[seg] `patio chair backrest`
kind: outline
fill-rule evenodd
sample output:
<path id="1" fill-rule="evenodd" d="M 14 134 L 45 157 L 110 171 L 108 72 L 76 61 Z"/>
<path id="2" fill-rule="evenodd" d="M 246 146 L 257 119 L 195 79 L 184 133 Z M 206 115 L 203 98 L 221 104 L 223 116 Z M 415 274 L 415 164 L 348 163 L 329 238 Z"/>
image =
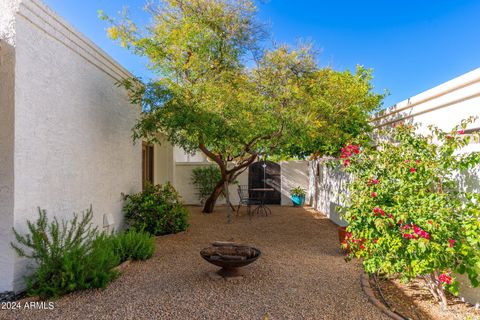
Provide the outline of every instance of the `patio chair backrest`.
<path id="1" fill-rule="evenodd" d="M 240 200 L 248 200 L 249 198 L 249 190 L 247 185 L 238 185 L 238 193 Z"/>

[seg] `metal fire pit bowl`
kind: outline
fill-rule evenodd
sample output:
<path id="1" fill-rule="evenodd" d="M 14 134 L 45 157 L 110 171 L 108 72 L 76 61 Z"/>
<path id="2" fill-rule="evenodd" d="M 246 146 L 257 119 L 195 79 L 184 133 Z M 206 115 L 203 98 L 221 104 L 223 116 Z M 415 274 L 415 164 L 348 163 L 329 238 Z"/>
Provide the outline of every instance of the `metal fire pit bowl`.
<path id="1" fill-rule="evenodd" d="M 252 263 L 260 257 L 261 251 L 255 247 L 229 242 L 215 242 L 209 247 L 205 248 L 200 251 L 202 258 L 211 263 L 222 268 L 217 273 L 223 277 L 235 277 L 240 275 L 239 268 Z"/>

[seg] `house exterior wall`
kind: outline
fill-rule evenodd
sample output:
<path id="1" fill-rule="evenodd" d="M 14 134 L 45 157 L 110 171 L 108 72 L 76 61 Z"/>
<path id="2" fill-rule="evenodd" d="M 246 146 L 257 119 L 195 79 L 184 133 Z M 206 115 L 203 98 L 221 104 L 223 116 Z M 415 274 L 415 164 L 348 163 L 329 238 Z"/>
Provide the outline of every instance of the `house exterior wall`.
<path id="1" fill-rule="evenodd" d="M 165 184 L 166 182 L 170 182 L 174 184 L 175 171 L 174 152 L 174 148 L 166 139 L 163 134 L 160 134 L 158 138 L 160 140 L 160 144 L 154 144 L 154 184 Z"/>
<path id="2" fill-rule="evenodd" d="M 13 283 L 14 252 L 10 249 L 10 243 L 12 239 L 11 230 L 14 219 L 14 128 L 14 93 L 15 81 L 14 77 L 15 59 L 15 52 L 13 47 L 5 41 L 0 40 L 0 142 L 0 293 L 3 288 L 11 288 Z"/>
<path id="3" fill-rule="evenodd" d="M 123 221 L 121 194 L 141 191 L 141 143 L 133 144 L 130 131 L 140 113 L 140 108 L 129 103 L 126 91 L 116 86 L 116 80 L 131 76 L 128 72 L 116 63 L 90 41 L 73 29 L 63 20 L 37 0 L 25 0 L 20 3 L 15 17 L 14 122 L 13 161 L 14 165 L 13 214 L 9 226 L 1 229 L 0 244 L 10 243 L 12 225 L 21 233 L 26 232 L 26 219 L 33 220 L 38 216 L 37 207 L 46 209 L 49 217 L 71 218 L 74 211 L 78 213 L 92 206 L 94 214 L 93 221 L 101 229 L 120 229 Z M 24 287 L 23 279 L 27 271 L 27 261 L 16 257 L 10 248 L 0 247 L 2 258 L 8 251 L 7 262 L 0 263 L 0 291 L 20 290 Z M 4 272 L 12 272 L 8 267 L 13 263 L 14 275 L 8 274 L 9 281 L 3 281 Z"/>

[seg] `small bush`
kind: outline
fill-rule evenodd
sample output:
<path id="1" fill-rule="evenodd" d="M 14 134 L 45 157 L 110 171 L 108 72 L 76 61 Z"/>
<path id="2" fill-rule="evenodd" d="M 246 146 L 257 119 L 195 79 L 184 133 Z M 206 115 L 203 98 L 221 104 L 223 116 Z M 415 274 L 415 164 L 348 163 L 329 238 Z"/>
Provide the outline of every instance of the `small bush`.
<path id="1" fill-rule="evenodd" d="M 145 260 L 149 258 L 153 255 L 155 248 L 155 244 L 154 237 L 149 234 L 145 232 L 140 232 L 132 229 L 125 232 L 123 232 L 110 236 L 110 240 L 112 243 L 113 250 L 115 255 L 119 258 L 120 262 L 128 260 Z"/>
<path id="2" fill-rule="evenodd" d="M 192 170 L 191 182 L 194 186 L 197 191 L 198 197 L 203 204 L 207 198 L 211 195 L 217 184 L 221 179 L 221 175 L 220 170 L 217 165 L 210 165 L 208 166 L 198 167 Z M 223 197 L 222 193 L 219 197 Z"/>
<path id="3" fill-rule="evenodd" d="M 75 214 L 73 219 L 69 222 L 63 221 L 59 223 L 55 217 L 50 224 L 46 216 L 46 211 L 39 208 L 39 217 L 35 222 L 27 221 L 29 234 L 21 235 L 14 229 L 14 233 L 18 244 L 11 243 L 19 256 L 31 259 L 36 263 L 36 269 L 34 273 L 27 277 L 27 294 L 32 295 L 37 295 L 43 298 L 56 297 L 77 290 L 93 288 L 102 288 L 118 274 L 112 269 L 119 264 L 119 260 L 115 255 L 109 242 L 104 239 L 104 235 L 99 236 L 96 228 L 91 227 L 92 211 L 90 207 L 80 218 Z"/>
<path id="4" fill-rule="evenodd" d="M 144 191 L 139 193 L 125 196 L 126 202 L 124 206 L 125 216 L 130 227 L 134 229 L 147 232 L 152 235 L 165 235 L 180 232 L 186 230 L 188 226 L 188 212 L 181 202 L 180 197 L 176 191 L 169 182 L 164 185 L 147 185 Z"/>

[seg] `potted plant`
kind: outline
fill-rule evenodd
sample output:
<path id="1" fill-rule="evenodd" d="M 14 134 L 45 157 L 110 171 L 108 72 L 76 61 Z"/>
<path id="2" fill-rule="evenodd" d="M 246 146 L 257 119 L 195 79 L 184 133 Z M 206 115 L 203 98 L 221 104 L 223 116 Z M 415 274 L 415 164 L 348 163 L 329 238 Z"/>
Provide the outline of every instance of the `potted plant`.
<path id="1" fill-rule="evenodd" d="M 305 197 L 306 193 L 305 189 L 302 188 L 298 186 L 290 190 L 290 192 L 293 205 L 294 206 L 300 206 L 304 205 L 305 201 Z"/>

